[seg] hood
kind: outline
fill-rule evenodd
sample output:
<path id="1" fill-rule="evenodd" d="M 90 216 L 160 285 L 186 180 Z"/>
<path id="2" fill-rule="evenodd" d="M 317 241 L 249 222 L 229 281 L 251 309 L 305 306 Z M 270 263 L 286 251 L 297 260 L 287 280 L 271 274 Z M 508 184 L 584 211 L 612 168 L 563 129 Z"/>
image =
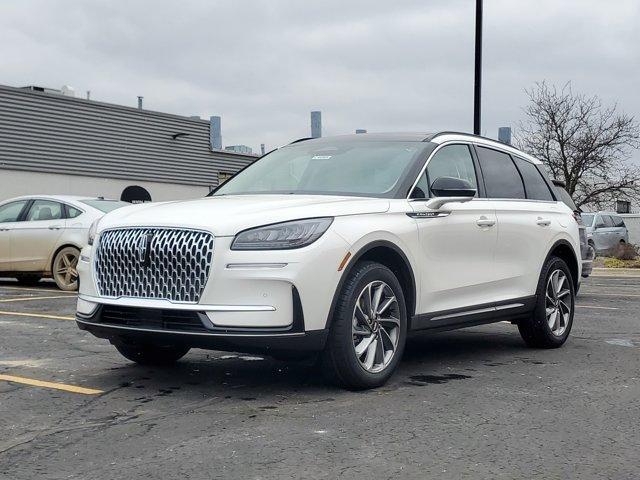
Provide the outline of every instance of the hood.
<path id="1" fill-rule="evenodd" d="M 237 195 L 235 196 L 214 196 L 191 200 L 140 204 L 114 210 L 103 217 L 99 225 L 99 231 L 109 228 L 119 227 L 146 226 L 184 227 L 210 230 L 215 236 L 232 236 L 245 229 L 263 225 L 298 219 L 329 216 L 339 216 L 386 212 L 389 207 L 389 201 L 384 199 L 314 195 Z"/>

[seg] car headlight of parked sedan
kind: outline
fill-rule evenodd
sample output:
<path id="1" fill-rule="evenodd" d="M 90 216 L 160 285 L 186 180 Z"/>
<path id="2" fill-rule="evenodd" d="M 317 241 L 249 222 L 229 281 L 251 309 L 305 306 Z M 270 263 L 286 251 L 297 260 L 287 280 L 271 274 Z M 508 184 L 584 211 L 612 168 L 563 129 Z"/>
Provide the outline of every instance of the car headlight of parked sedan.
<path id="1" fill-rule="evenodd" d="M 87 245 L 92 246 L 94 243 L 97 232 L 97 228 L 100 220 L 100 218 L 93 221 L 88 232 Z"/>

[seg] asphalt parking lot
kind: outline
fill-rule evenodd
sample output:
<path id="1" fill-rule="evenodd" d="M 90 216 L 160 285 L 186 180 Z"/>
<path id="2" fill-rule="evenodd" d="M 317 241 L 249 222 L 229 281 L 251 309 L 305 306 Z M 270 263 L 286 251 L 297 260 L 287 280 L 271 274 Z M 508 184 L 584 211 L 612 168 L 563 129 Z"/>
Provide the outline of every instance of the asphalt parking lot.
<path id="1" fill-rule="evenodd" d="M 596 478 L 629 479 L 640 477 L 640 277 L 591 277 L 581 288 L 572 335 L 563 349 L 542 351 L 526 349 L 513 325 L 503 323 L 411 339 L 398 373 L 385 388 L 366 392 L 346 392 L 325 384 L 313 368 L 254 356 L 194 350 L 176 366 L 165 370 L 137 366 L 123 359 L 109 344 L 77 329 L 73 318 L 76 295 L 56 291 L 50 283 L 27 289 L 8 281 L 0 281 L 0 477 L 10 479 L 57 478 L 410 478 Z"/>

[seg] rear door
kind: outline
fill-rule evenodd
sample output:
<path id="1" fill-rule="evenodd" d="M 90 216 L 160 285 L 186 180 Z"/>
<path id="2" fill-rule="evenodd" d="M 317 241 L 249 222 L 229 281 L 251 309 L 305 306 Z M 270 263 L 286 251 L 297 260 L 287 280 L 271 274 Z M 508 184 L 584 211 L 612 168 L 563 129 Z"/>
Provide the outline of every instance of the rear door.
<path id="1" fill-rule="evenodd" d="M 566 221 L 566 207 L 562 204 L 563 212 L 555 200 L 548 185 L 535 165 L 523 158 L 514 157 L 503 151 L 476 145 L 476 149 L 482 170 L 488 197 L 495 205 L 498 224 L 498 236 L 494 269 L 500 289 L 500 300 L 504 301 L 523 298 L 535 294 L 539 275 L 549 247 L 562 223 Z"/>
<path id="2" fill-rule="evenodd" d="M 11 240 L 11 232 L 19 223 L 23 211 L 29 202 L 28 200 L 22 200 L 18 201 L 12 202 L 0 206 L 0 272 L 9 272 L 14 270 Z"/>
<path id="3" fill-rule="evenodd" d="M 63 205 L 57 201 L 41 199 L 37 199 L 31 204 L 24 220 L 17 225 L 11 232 L 13 264 L 15 271 L 30 272 L 48 271 L 50 266 L 47 262 L 54 250 L 65 226 L 64 211 Z"/>

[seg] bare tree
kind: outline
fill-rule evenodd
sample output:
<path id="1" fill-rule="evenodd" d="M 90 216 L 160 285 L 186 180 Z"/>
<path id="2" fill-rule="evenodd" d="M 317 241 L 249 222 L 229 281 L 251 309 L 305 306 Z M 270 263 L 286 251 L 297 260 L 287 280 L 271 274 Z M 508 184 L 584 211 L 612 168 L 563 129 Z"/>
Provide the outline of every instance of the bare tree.
<path id="1" fill-rule="evenodd" d="M 520 123 L 515 142 L 520 148 L 543 161 L 554 178 L 565 181 L 567 189 L 578 207 L 589 205 L 599 208 L 611 207 L 611 203 L 618 198 L 633 200 L 640 199 L 640 167 L 629 162 L 631 151 L 640 146 L 640 128 L 634 117 L 617 111 L 617 106 L 604 106 L 597 96 L 589 97 L 573 92 L 569 82 L 560 89 L 549 86 L 543 81 L 527 92 L 530 102 L 524 109 L 526 120 Z"/>

